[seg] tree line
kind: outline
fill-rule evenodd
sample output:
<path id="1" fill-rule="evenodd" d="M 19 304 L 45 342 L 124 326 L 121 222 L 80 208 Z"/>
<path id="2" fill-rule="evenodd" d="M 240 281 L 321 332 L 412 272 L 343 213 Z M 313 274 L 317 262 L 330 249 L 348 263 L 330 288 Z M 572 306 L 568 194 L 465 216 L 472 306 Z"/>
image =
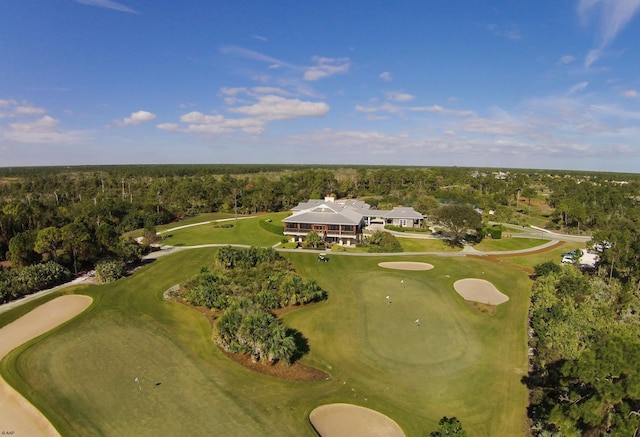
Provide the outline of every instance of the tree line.
<path id="1" fill-rule="evenodd" d="M 634 284 L 610 278 L 606 275 L 586 275 L 575 266 L 551 267 L 549 263 L 536 269 L 539 275 L 533 284 L 530 318 L 532 332 L 531 346 L 534 353 L 531 359 L 531 371 L 525 382 L 530 390 L 529 414 L 536 435 L 557 437 L 570 435 L 599 436 L 605 435 L 626 436 L 638 435 L 640 424 L 640 295 Z"/>

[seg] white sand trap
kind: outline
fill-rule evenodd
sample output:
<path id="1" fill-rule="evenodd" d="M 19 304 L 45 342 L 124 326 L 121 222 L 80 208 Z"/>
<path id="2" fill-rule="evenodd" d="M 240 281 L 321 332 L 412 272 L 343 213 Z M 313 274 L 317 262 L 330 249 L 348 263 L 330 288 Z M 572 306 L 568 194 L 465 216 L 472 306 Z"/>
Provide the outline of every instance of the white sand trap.
<path id="1" fill-rule="evenodd" d="M 498 305 L 508 301 L 510 299 L 506 295 L 500 292 L 491 282 L 482 279 L 470 278 L 458 280 L 454 284 L 454 288 L 458 294 L 462 296 L 465 300 L 492 305 Z"/>
<path id="2" fill-rule="evenodd" d="M 378 266 L 384 268 L 402 270 L 413 270 L 417 271 L 422 270 L 430 270 L 434 268 L 434 266 L 430 264 L 421 262 L 382 262 L 378 264 Z"/>
<path id="3" fill-rule="evenodd" d="M 339 403 L 319 406 L 310 413 L 310 421 L 315 429 L 321 437 L 405 437 L 404 433 L 397 423 L 388 417 L 376 411 L 367 408 L 345 403 Z"/>
<path id="4" fill-rule="evenodd" d="M 69 320 L 83 311 L 90 306 L 92 300 L 89 296 L 79 295 L 65 295 L 52 300 L 40 306 L 6 326 L 0 328 L 0 359 L 20 345 L 40 335 Z M 3 433 L 10 432 L 16 436 L 56 436 L 60 435 L 44 416 L 32 405 L 9 385 L 4 379 L 0 377 L 0 427 Z"/>

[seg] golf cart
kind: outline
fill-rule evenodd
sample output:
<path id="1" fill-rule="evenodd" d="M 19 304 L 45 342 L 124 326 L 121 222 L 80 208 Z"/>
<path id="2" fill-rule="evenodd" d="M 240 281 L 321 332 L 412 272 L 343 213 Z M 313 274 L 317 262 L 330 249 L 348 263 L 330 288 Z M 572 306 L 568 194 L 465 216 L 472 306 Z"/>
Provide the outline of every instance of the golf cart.
<path id="1" fill-rule="evenodd" d="M 327 262 L 329 261 L 329 259 L 326 254 L 327 253 L 321 253 L 319 254 L 317 259 L 318 261 Z"/>

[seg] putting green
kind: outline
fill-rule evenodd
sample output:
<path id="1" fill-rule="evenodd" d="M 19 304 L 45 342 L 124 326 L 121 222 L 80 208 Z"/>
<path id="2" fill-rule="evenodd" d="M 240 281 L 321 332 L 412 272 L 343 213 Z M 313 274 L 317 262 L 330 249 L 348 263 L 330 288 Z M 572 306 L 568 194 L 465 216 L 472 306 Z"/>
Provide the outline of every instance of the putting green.
<path id="1" fill-rule="evenodd" d="M 367 316 L 366 335 L 372 353 L 389 360 L 395 361 L 402 356 L 405 363 L 419 365 L 431 364 L 448 365 L 457 367 L 465 364 L 464 356 L 476 342 L 475 335 L 471 330 L 465 329 L 464 322 L 459 311 L 455 311 L 455 303 L 451 301 L 450 294 L 433 287 L 429 283 L 419 282 L 406 278 L 400 286 L 395 277 L 382 277 L 363 279 L 362 287 L 367 291 L 363 296 Z M 386 296 L 390 297 L 388 302 Z"/>

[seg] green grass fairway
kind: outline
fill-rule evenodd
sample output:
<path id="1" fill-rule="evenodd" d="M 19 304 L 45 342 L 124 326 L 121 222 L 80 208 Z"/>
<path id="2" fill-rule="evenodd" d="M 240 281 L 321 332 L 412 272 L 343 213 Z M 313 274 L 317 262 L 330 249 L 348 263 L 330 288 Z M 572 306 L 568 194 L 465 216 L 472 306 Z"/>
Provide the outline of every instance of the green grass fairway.
<path id="1" fill-rule="evenodd" d="M 439 239 L 427 239 L 409 238 L 398 236 L 397 239 L 405 252 L 431 252 L 454 251 L 460 251 L 460 247 L 453 247 L 443 240 Z"/>
<path id="2" fill-rule="evenodd" d="M 318 263 L 314 254 L 287 253 L 303 276 L 315 278 L 330 294 L 327 301 L 286 314 L 284 322 L 304 333 L 311 350 L 302 360 L 331 374 L 331 380 L 311 383 L 285 381 L 246 370 L 223 356 L 213 344 L 208 323 L 196 310 L 162 300 L 162 292 L 210 263 L 216 249 L 193 249 L 159 259 L 129 277 L 112 284 L 81 289 L 94 298 L 94 305 L 85 313 L 43 338 L 15 351 L 3 361 L 3 375 L 46 414 L 63 435 L 115 435 L 148 436 L 188 434 L 194 436 L 315 435 L 307 416 L 318 405 L 333 402 L 348 402 L 377 410 L 393 418 L 409 436 L 422 436 L 435 429 L 441 416 L 457 416 L 471 436 L 513 436 L 525 434 L 527 393 L 520 380 L 527 370 L 526 325 L 530 283 L 525 273 L 480 260 L 454 257 L 366 257 L 334 255 L 329 263 Z M 467 276 L 488 279 L 511 299 L 491 317 L 482 315 L 455 293 L 452 283 Z M 378 268 L 379 261 L 426 261 L 436 267 L 428 271 L 403 271 Z M 417 317 L 422 322 L 419 329 L 414 322 Z M 392 304 L 386 302 L 385 295 L 391 295 Z M 141 390 L 133 379 L 139 377 Z"/>
<path id="3" fill-rule="evenodd" d="M 158 232 L 166 231 L 166 230 L 181 226 L 196 224 L 211 221 L 225 219 L 234 218 L 234 213 L 223 213 L 215 212 L 213 213 L 205 213 L 196 215 L 192 217 L 188 217 L 177 222 L 157 226 L 156 228 Z"/>
<path id="4" fill-rule="evenodd" d="M 527 249 L 542 245 L 549 242 L 548 240 L 529 238 L 503 238 L 501 239 L 485 239 L 479 243 L 473 246 L 475 249 L 486 252 L 497 251 L 506 251 Z"/>
<path id="5" fill-rule="evenodd" d="M 251 218 L 227 221 L 218 223 L 212 223 L 175 230 L 163 235 L 163 244 L 175 246 L 189 246 L 205 244 L 241 244 L 268 247 L 280 242 L 284 238 L 284 235 L 276 235 L 265 230 L 260 227 L 259 221 L 270 219 L 274 222 L 278 222 L 289 215 L 288 213 L 274 213 L 270 214 L 266 214 Z M 230 224 L 234 227 L 226 228 L 220 226 Z"/>

